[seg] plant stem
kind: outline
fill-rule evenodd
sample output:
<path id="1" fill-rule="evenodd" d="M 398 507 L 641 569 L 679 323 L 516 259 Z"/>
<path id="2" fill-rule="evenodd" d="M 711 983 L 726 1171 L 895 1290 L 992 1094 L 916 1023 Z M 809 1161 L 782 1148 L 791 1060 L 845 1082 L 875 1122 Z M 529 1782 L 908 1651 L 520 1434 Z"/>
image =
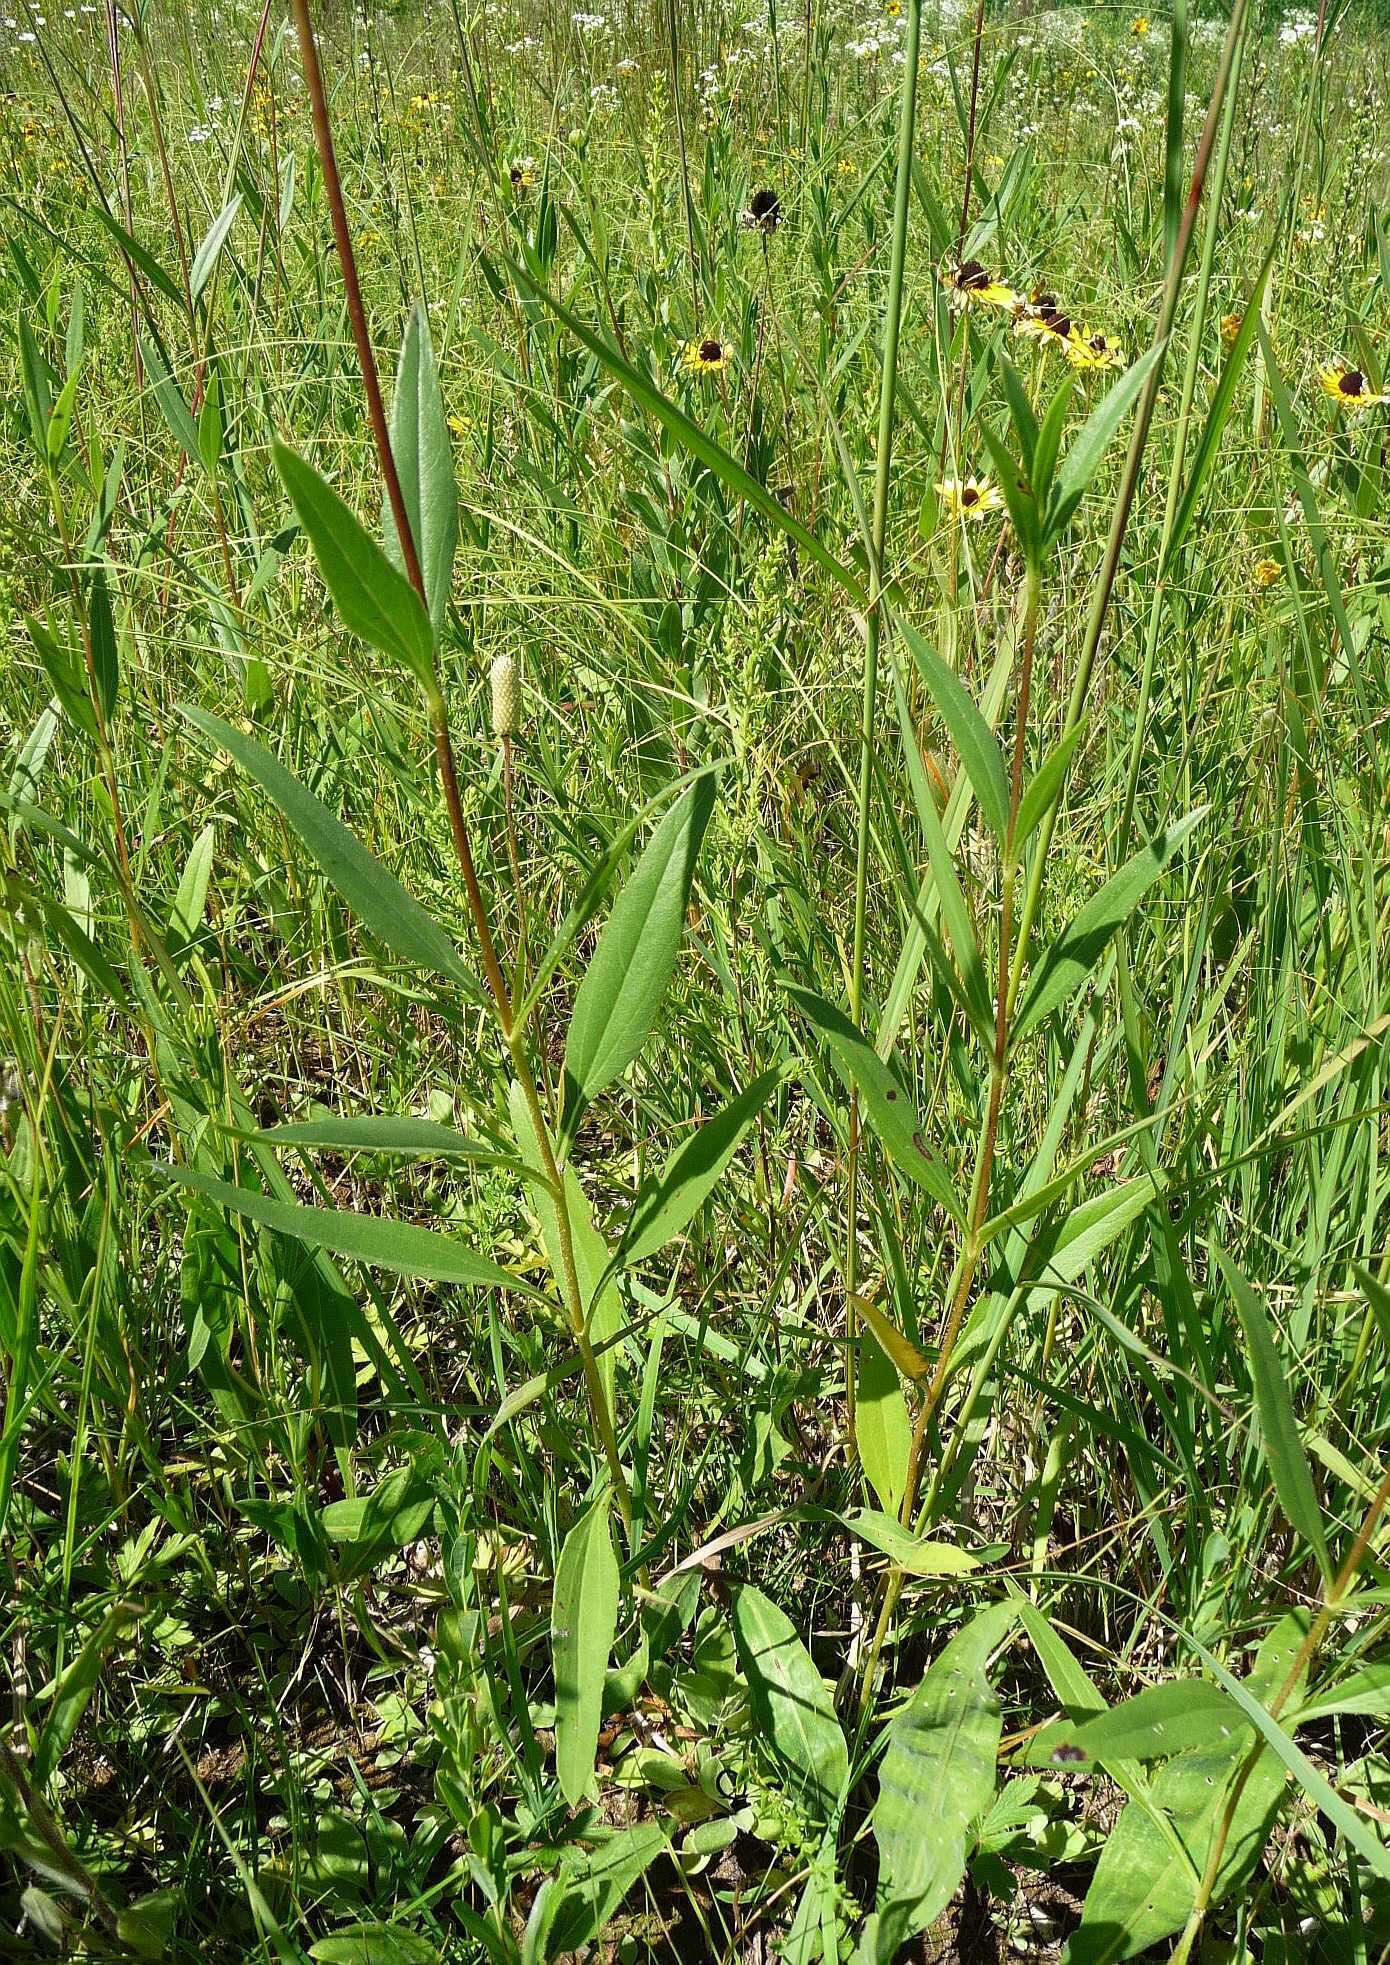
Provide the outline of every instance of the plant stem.
<path id="1" fill-rule="evenodd" d="M 884 328 L 874 498 L 871 527 L 872 551 L 861 718 L 861 751 L 857 817 L 857 842 L 850 986 L 850 1015 L 856 1026 L 860 1023 L 864 995 L 866 906 L 871 803 L 882 608 L 883 567 L 890 488 L 897 363 L 902 311 L 920 43 L 921 0 L 909 0 L 903 79 L 899 116 L 897 169 L 888 294 Z M 857 1284 L 858 1185 L 860 1128 L 857 1096 L 851 1095 L 847 1167 L 847 1216 L 844 1272 L 847 1302 L 846 1397 L 847 1426 L 851 1453 L 855 1452 L 857 1320 L 853 1305 Z"/>
<path id="2" fill-rule="evenodd" d="M 631 1504 L 608 1399 L 587 1333 L 587 1318 L 576 1267 L 568 1199 L 521 1031 L 515 1029 L 512 999 L 499 960 L 477 874 L 461 798 L 445 702 L 437 671 L 432 672 L 426 700 L 454 850 L 461 870 L 487 984 L 534 1129 L 546 1179 L 553 1190 L 561 1249 L 561 1283 L 595 1421 L 624 1523 L 631 1530 Z M 407 576 L 424 606 L 428 601 L 393 451 L 348 225 L 308 0 L 291 0 L 318 149 L 378 458 Z"/>

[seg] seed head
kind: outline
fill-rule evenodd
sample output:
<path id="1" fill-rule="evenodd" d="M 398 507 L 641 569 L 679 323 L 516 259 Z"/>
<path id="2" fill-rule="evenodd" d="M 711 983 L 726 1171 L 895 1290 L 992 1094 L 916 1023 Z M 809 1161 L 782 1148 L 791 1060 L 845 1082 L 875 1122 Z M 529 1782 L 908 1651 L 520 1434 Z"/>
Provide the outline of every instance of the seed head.
<path id="1" fill-rule="evenodd" d="M 510 654 L 501 654 L 494 658 L 491 668 L 491 714 L 493 735 L 499 739 L 515 735 L 518 727 L 520 700 L 520 687 L 518 665 Z"/>

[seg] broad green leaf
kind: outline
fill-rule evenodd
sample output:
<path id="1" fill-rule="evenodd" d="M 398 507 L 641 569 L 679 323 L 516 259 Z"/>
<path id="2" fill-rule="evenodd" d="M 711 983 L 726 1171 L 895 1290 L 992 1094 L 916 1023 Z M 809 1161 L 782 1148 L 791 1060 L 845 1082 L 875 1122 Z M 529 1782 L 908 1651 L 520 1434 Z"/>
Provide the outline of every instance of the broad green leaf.
<path id="1" fill-rule="evenodd" d="M 1232 1723 L 1229 1739 L 1214 1739 L 1209 1747 L 1181 1753 L 1156 1772 L 1145 1807 L 1130 1801 L 1104 1844 L 1085 1902 L 1083 1920 L 1064 1953 L 1064 1965 L 1113 1965 L 1180 1931 L 1186 1923 L 1239 1767 L 1250 1753 L 1251 1731 Z M 1287 1785 L 1276 1756 L 1260 1751 L 1241 1794 L 1218 1868 L 1211 1901 L 1215 1906 L 1244 1885 L 1259 1860 Z M 1268 1720 L 1261 1703 L 1279 1691 L 1299 1649 L 1304 1622 L 1293 1614 L 1278 1623 L 1261 1644 L 1252 1674 L 1242 1687 L 1199 1645 L 1194 1645 L 1234 1700 L 1238 1693 Z"/>
<path id="2" fill-rule="evenodd" d="M 433 668 L 433 633 L 421 598 L 335 491 L 294 451 L 277 439 L 272 446 L 275 464 L 313 549 L 327 588 L 347 629 L 384 653 L 402 662 L 429 692 L 436 687 Z"/>
<path id="3" fill-rule="evenodd" d="M 1112 937 L 1160 875 L 1172 854 L 1205 815 L 1207 807 L 1202 806 L 1136 853 L 1079 912 L 1035 966 L 1014 1020 L 1011 1042 L 1017 1044 L 1048 1015 L 1065 1003 L 1086 979 Z"/>
<path id="4" fill-rule="evenodd" d="M 965 1219 L 945 1168 L 927 1144 L 917 1112 L 897 1077 L 877 1054 L 869 1041 L 843 1012 L 813 991 L 791 983 L 784 985 L 795 1004 L 827 1044 L 846 1087 L 858 1091 L 869 1124 L 895 1165 L 961 1222 Z"/>
<path id="5" fill-rule="evenodd" d="M 780 1068 L 762 1074 L 708 1122 L 697 1128 L 665 1165 L 661 1173 L 647 1181 L 637 1195 L 619 1246 L 618 1261 L 624 1266 L 631 1266 L 660 1251 L 688 1224 L 713 1189 L 738 1146 L 781 1079 Z"/>
<path id="6" fill-rule="evenodd" d="M 192 301 L 196 304 L 211 277 L 218 258 L 229 236 L 241 207 L 242 197 L 238 192 L 220 213 L 198 247 L 190 268 L 189 284 Z"/>
<path id="7" fill-rule="evenodd" d="M 973 923 L 935 800 L 930 794 L 918 803 L 918 812 L 929 855 L 932 876 L 942 916 L 958 970 L 960 982 L 959 999 L 984 1047 L 992 1051 L 994 1036 L 994 1008 Z"/>
<path id="8" fill-rule="evenodd" d="M 614 1081 L 643 1048 L 655 1023 L 677 960 L 699 845 L 713 807 L 715 786 L 707 776 L 694 782 L 658 826 L 617 898 L 575 998 L 566 1042 L 563 1143 L 567 1146 L 589 1101 Z"/>
<path id="9" fill-rule="evenodd" d="M 1247 1746 L 1252 1740 L 1247 1719 L 1220 1688 L 1203 1679 L 1169 1681 L 1155 1685 L 1073 1729 L 1067 1738 L 1095 1760 L 1166 1758 L 1194 1748 L 1209 1749 L 1214 1742 L 1244 1734 Z"/>
<path id="10" fill-rule="evenodd" d="M 862 1507 L 840 1518 L 849 1532 L 867 1543 L 908 1574 L 923 1577 L 967 1574 L 979 1568 L 979 1560 L 968 1551 L 954 1544 L 922 1540 L 888 1514 Z"/>
<path id="11" fill-rule="evenodd" d="M 602 1707 L 603 1688 L 617 1623 L 620 1577 L 609 1521 L 610 1503 L 607 1491 L 571 1527 L 562 1546 L 556 1571 L 551 1618 L 552 1655 L 555 1690 L 555 1751 L 557 1775 L 564 1798 L 571 1807 L 579 1807 L 591 1790 Z"/>
<path id="12" fill-rule="evenodd" d="M 992 730 L 953 668 L 949 667 L 918 632 L 899 618 L 898 627 L 933 698 L 973 789 L 982 815 L 1001 845 L 1008 828 L 1009 788 L 1004 763 Z"/>
<path id="13" fill-rule="evenodd" d="M 185 297 L 174 280 L 146 248 L 120 225 L 102 199 L 92 205 L 92 214 L 110 231 L 122 253 L 133 266 L 138 269 L 179 312 L 186 317 Z"/>
<path id="14" fill-rule="evenodd" d="M 896 1514 L 903 1498 L 912 1431 L 905 1404 L 898 1370 L 870 1330 L 861 1336 L 854 1437 L 860 1461 L 882 1508 Z"/>
<path id="15" fill-rule="evenodd" d="M 414 1279 L 514 1290 L 545 1301 L 541 1293 L 525 1280 L 445 1234 L 388 1218 L 314 1207 L 278 1200 L 189 1169 L 152 1163 L 159 1177 L 201 1193 L 221 1206 L 309 1245 Z"/>
<path id="16" fill-rule="evenodd" d="M 913 1929 L 925 1930 L 941 1915 L 961 1883 L 977 1824 L 988 1809 L 995 1793 L 997 1756 L 1001 1733 L 1001 1709 L 985 1674 L 991 1656 L 1006 1639 L 1018 1618 L 1013 1604 L 1005 1602 L 985 1608 L 944 1647 L 904 1709 L 890 1723 L 871 1824 L 880 1855 L 879 1892 L 883 1906 L 909 1905 Z"/>
<path id="17" fill-rule="evenodd" d="M 1040 514 L 1026 473 L 987 421 L 980 419 L 977 427 L 989 453 L 995 475 L 1024 555 L 1032 561 L 1041 551 L 1042 535 Z"/>
<path id="18" fill-rule="evenodd" d="M 401 1926 L 382 1922 L 359 1922 L 326 1936 L 310 1946 L 308 1956 L 319 1965 L 438 1965 L 440 1954 L 435 1946 L 421 1936 Z"/>
<path id="19" fill-rule="evenodd" d="M 391 420 L 391 448 L 400 481 L 405 510 L 422 575 L 434 637 L 438 638 L 449 596 L 458 529 L 457 488 L 441 390 L 424 307 L 417 303 L 409 318 L 401 348 Z M 382 513 L 386 550 L 395 566 L 404 572 L 404 563 L 389 502 Z"/>
<path id="20" fill-rule="evenodd" d="M 401 959 L 431 970 L 462 986 L 475 1001 L 483 1001 L 482 992 L 448 935 L 329 810 L 258 742 L 211 713 L 185 705 L 181 711 L 191 724 L 222 747 L 259 782 L 345 902 L 379 940 Z"/>
<path id="21" fill-rule="evenodd" d="M 1256 1408 L 1259 1415 L 1262 1447 L 1281 1506 L 1289 1522 L 1314 1552 L 1325 1582 L 1331 1582 L 1333 1570 L 1323 1528 L 1321 1511 L 1299 1432 L 1290 1394 L 1267 1317 L 1253 1289 L 1219 1245 L 1212 1243 L 1212 1252 L 1234 1301 L 1249 1355 Z"/>
<path id="22" fill-rule="evenodd" d="M 1250 1731 L 1232 1728 L 1232 1741 L 1220 1750 L 1186 1752 L 1167 1762 L 1156 1774 L 1151 1791 L 1152 1805 L 1170 1821 L 1177 1847 L 1150 1813 L 1132 1801 L 1124 1808 L 1104 1844 L 1085 1901 L 1082 1924 L 1073 1935 L 1064 1954 L 1064 1965 L 1114 1965 L 1180 1931 L 1188 1918 L 1236 1770 L 1248 1749 Z M 1262 1753 L 1242 1792 L 1217 1874 L 1212 1902 L 1217 1903 L 1246 1882 L 1261 1855 L 1285 1788 L 1285 1775 L 1272 1756 Z"/>
<path id="23" fill-rule="evenodd" d="M 848 1783 L 849 1763 L 846 1744 L 825 1684 L 792 1624 L 778 1606 L 750 1584 L 739 1587 L 734 1603 L 733 1632 L 761 1737 L 782 1768 L 791 1794 L 814 1824 L 824 1827 L 834 1817 Z"/>
<path id="24" fill-rule="evenodd" d="M 1059 794 L 1073 755 L 1089 724 L 1084 717 L 1051 750 L 1021 795 L 1015 838 L 1015 851 L 1020 852 L 1050 806 Z"/>
<path id="25" fill-rule="evenodd" d="M 105 566 L 98 565 L 92 573 L 89 598 L 89 628 L 91 639 L 93 669 L 103 717 L 109 721 L 116 708 L 120 675 L 119 651 Z"/>
<path id="26" fill-rule="evenodd" d="M 519 264 L 508 260 L 508 269 L 525 289 L 549 309 L 626 389 L 636 402 L 651 414 L 736 495 L 759 511 L 776 528 L 794 539 L 801 550 L 835 580 L 858 606 L 865 607 L 869 600 L 861 582 L 794 515 L 737 461 L 601 336 L 571 313 Z"/>
<path id="27" fill-rule="evenodd" d="M 1095 475 L 1114 436 L 1164 352 L 1165 343 L 1158 343 L 1139 357 L 1102 398 L 1072 442 L 1059 470 L 1047 517 L 1047 535 L 1053 539 L 1065 529 Z"/>

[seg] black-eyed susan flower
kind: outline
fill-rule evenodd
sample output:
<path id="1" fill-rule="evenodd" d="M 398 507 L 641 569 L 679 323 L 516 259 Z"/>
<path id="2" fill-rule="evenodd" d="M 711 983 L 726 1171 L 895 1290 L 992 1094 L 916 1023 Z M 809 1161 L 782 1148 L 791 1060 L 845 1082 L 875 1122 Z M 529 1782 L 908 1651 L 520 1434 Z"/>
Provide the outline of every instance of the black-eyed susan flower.
<path id="1" fill-rule="evenodd" d="M 1133 37 L 1140 38 L 1147 35 L 1151 29 L 1151 24 L 1147 16 L 1139 15 L 1132 20 L 1130 32 Z"/>
<path id="2" fill-rule="evenodd" d="M 944 280 L 960 304 L 969 305 L 979 303 L 1012 312 L 1020 306 L 1020 296 L 1005 283 L 997 279 L 978 261 L 972 259 L 945 273 Z"/>
<path id="3" fill-rule="evenodd" d="M 1025 307 L 1015 320 L 1018 331 L 1046 343 L 1055 343 L 1065 349 L 1073 333 L 1073 323 L 1070 317 L 1055 306 L 1047 307 L 1038 305 Z"/>
<path id="4" fill-rule="evenodd" d="M 1243 317 L 1239 313 L 1231 312 L 1221 316 L 1220 327 L 1220 337 L 1223 347 L 1228 349 L 1233 346 L 1240 332 Z"/>
<path id="5" fill-rule="evenodd" d="M 510 166 L 509 175 L 513 191 L 519 194 L 535 186 L 538 180 L 537 160 L 531 155 L 515 159 Z"/>
<path id="6" fill-rule="evenodd" d="M 1319 379 L 1322 389 L 1344 408 L 1359 409 L 1390 401 L 1390 394 L 1374 390 L 1362 371 L 1345 367 L 1339 363 L 1319 370 Z"/>
<path id="7" fill-rule="evenodd" d="M 981 517 L 1002 508 L 1004 502 L 999 488 L 986 479 L 978 479 L 972 476 L 964 479 L 948 478 L 937 483 L 935 487 L 938 499 L 944 511 L 951 517 Z"/>
<path id="8" fill-rule="evenodd" d="M 720 372 L 729 366 L 731 357 L 729 347 L 713 336 L 690 341 L 686 346 L 682 359 L 683 367 L 693 372 L 706 375 Z"/>
<path id="9" fill-rule="evenodd" d="M 775 232 L 780 224 L 782 215 L 779 193 L 769 187 L 754 192 L 747 208 L 740 215 L 740 223 L 747 229 L 759 231 L 766 236 Z"/>
<path id="10" fill-rule="evenodd" d="M 1256 588 L 1262 590 L 1267 589 L 1277 583 L 1282 578 L 1283 568 L 1280 562 L 1270 557 L 1262 557 L 1255 564 L 1252 570 L 1252 580 Z"/>
<path id="11" fill-rule="evenodd" d="M 1116 368 L 1123 363 L 1123 350 L 1103 333 L 1093 332 L 1088 325 L 1077 330 L 1074 326 L 1063 342 L 1063 350 L 1068 361 L 1077 368 L 1091 370 Z"/>

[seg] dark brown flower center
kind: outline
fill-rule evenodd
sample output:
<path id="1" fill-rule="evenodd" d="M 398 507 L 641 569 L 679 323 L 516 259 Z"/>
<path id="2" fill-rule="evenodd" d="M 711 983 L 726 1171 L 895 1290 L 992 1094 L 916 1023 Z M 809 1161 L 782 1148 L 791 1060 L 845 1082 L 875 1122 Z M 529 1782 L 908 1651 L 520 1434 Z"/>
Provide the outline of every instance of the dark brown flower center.
<path id="1" fill-rule="evenodd" d="M 709 364 L 718 363 L 722 357 L 722 345 L 717 339 L 707 338 L 700 345 L 699 354 L 702 361 Z"/>
<path id="2" fill-rule="evenodd" d="M 780 200 L 777 192 L 769 188 L 755 192 L 750 202 L 750 210 L 753 216 L 759 223 L 769 227 L 775 226 L 780 217 Z"/>
<path id="3" fill-rule="evenodd" d="M 1341 376 L 1338 383 L 1340 393 L 1353 398 L 1361 396 L 1365 391 L 1365 378 L 1361 371 L 1352 370 Z"/>
<path id="4" fill-rule="evenodd" d="M 978 261 L 971 259 L 960 266 L 956 278 L 956 284 L 961 290 L 970 291 L 981 289 L 990 285 L 990 274 Z"/>
<path id="5" fill-rule="evenodd" d="M 961 502 L 963 506 L 968 508 L 973 506 L 979 501 L 980 493 L 976 487 L 967 485 L 961 495 Z"/>

